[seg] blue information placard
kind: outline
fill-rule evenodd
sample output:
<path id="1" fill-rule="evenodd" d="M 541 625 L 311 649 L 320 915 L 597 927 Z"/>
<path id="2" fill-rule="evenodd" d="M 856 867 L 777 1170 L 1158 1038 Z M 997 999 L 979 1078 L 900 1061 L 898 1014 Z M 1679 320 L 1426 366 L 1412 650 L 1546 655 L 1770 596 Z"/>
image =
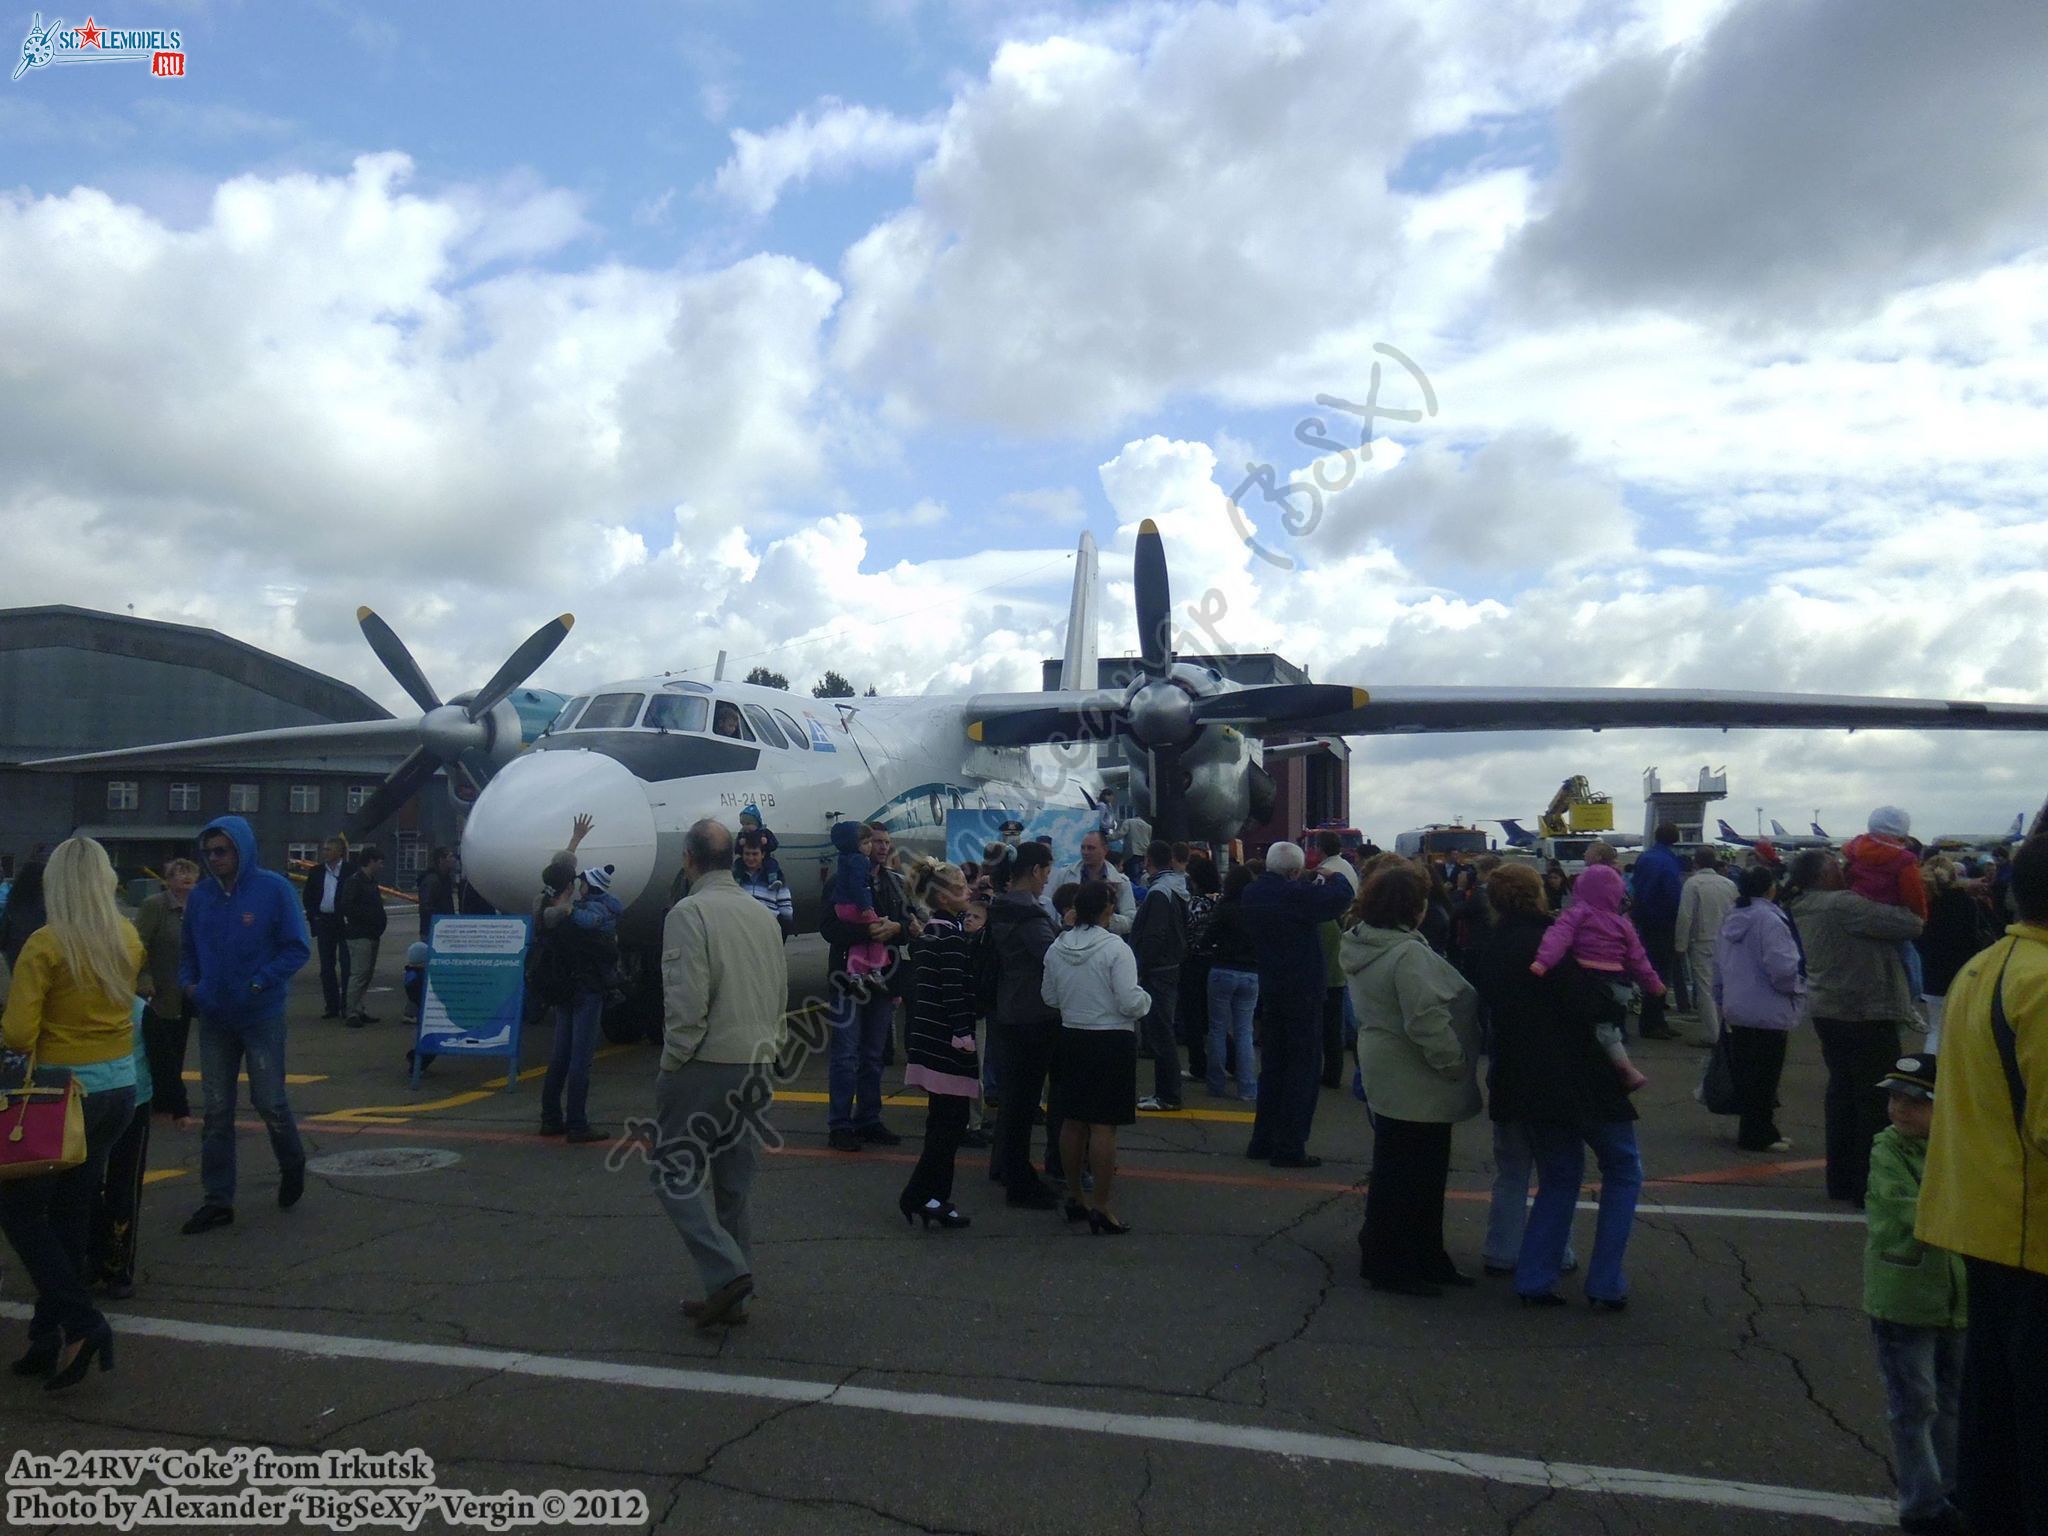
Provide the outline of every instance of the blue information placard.
<path id="1" fill-rule="evenodd" d="M 440 1055 L 504 1056 L 512 1060 L 507 1083 L 516 1080 L 524 1002 L 525 968 L 531 920 L 516 916 L 449 916 L 436 917 L 431 929 L 425 991 L 415 1047 L 418 1059 Z"/>

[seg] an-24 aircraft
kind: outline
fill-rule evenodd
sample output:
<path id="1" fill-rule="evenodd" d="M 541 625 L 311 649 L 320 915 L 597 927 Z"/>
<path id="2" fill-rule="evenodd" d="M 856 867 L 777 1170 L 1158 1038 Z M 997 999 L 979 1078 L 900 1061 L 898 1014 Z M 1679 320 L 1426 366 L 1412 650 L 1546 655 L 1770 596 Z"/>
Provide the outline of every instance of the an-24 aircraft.
<path id="1" fill-rule="evenodd" d="M 942 853 L 946 809 L 1091 805 L 1104 778 L 1080 743 L 1125 738 L 1129 802 L 1163 836 L 1226 841 L 1270 811 L 1271 782 L 1262 766 L 1264 736 L 1653 727 L 2048 730 L 2048 706 L 1897 698 L 1660 690 L 1398 686 L 1372 690 L 1322 684 L 1239 686 L 1206 667 L 1176 660 L 1167 565 L 1157 526 L 1147 519 L 1138 532 L 1133 574 L 1142 653 L 1125 688 L 1097 689 L 1097 553 L 1089 535 L 1079 543 L 1060 690 L 1050 692 L 819 700 L 748 684 L 657 676 L 611 682 L 578 695 L 529 743 L 509 699 L 569 633 L 571 616 L 553 619 L 525 641 L 482 689 L 443 704 L 397 635 L 367 607 L 358 617 L 371 648 L 423 711 L 419 718 L 292 728 L 54 759 L 35 765 L 57 768 L 238 764 L 411 752 L 353 822 L 359 832 L 380 824 L 443 769 L 477 790 L 462 836 L 463 871 L 479 891 L 504 911 L 525 911 L 548 856 L 565 842 L 574 814 L 595 818 L 580 857 L 617 866 L 611 889 L 627 908 L 622 937 L 634 973 L 648 978 L 664 915 L 680 888 L 683 832 L 701 816 L 736 824 L 739 808 L 754 802 L 777 833 L 801 927 L 814 922 L 831 823 L 846 816 L 886 824 L 905 851 Z"/>

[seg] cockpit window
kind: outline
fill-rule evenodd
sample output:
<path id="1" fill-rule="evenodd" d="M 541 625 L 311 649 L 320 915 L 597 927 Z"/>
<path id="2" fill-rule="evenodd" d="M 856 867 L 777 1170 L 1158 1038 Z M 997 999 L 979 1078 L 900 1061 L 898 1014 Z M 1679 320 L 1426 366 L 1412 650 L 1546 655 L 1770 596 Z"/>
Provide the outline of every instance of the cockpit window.
<path id="1" fill-rule="evenodd" d="M 569 701 L 546 729 L 550 731 L 571 729 L 578 715 L 590 701 L 589 696 L 579 696 Z"/>
<path id="2" fill-rule="evenodd" d="M 746 717 L 762 741 L 773 747 L 782 748 L 786 745 L 780 732 L 766 710 L 760 706 L 749 703 L 743 706 Z"/>
<path id="3" fill-rule="evenodd" d="M 706 729 L 709 707 L 705 697 L 689 695 L 657 695 L 650 701 L 642 723 L 644 727 L 676 731 L 701 732 Z"/>
<path id="4" fill-rule="evenodd" d="M 807 733 L 785 712 L 778 710 L 772 712 L 783 729 L 791 745 L 799 750 L 810 750 L 810 745 Z"/>
<path id="5" fill-rule="evenodd" d="M 576 730 L 615 729 L 630 727 L 638 716 L 645 696 L 638 693 L 613 693 L 596 696 L 577 722 Z"/>
<path id="6" fill-rule="evenodd" d="M 712 721 L 713 734 L 737 740 L 754 740 L 753 733 L 746 724 L 736 703 L 721 699 L 714 705 Z"/>

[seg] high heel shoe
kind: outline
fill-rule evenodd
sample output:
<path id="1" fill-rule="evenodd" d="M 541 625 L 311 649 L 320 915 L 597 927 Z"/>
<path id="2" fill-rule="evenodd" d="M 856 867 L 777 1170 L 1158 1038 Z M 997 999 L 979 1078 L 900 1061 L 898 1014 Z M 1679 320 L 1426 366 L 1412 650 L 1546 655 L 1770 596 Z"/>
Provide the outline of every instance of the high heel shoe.
<path id="1" fill-rule="evenodd" d="M 951 1204 L 941 1205 L 935 1201 L 919 1203 L 909 1196 L 899 1198 L 899 1205 L 907 1224 L 918 1218 L 922 1218 L 923 1228 L 928 1231 L 935 1224 L 944 1229 L 962 1229 L 971 1226 L 971 1218 L 961 1213 Z"/>
<path id="2" fill-rule="evenodd" d="M 63 1341 L 61 1335 L 47 1342 L 32 1341 L 26 1353 L 11 1363 L 10 1369 L 13 1374 L 24 1377 L 47 1377 L 53 1369 L 62 1351 Z"/>
<path id="3" fill-rule="evenodd" d="M 1554 1292 L 1519 1294 L 1520 1303 L 1526 1308 L 1560 1308 L 1567 1305 L 1566 1298 Z"/>
<path id="4" fill-rule="evenodd" d="M 95 1330 L 82 1336 L 70 1360 L 54 1372 L 44 1384 L 45 1392 L 60 1391 L 76 1385 L 84 1379 L 95 1358 L 102 1373 L 113 1370 L 113 1335 L 109 1325 L 103 1322 Z"/>
<path id="5" fill-rule="evenodd" d="M 1130 1225 L 1119 1222 L 1103 1211 L 1090 1209 L 1087 1218 L 1092 1235 L 1128 1235 L 1132 1230 Z"/>
<path id="6" fill-rule="evenodd" d="M 1065 1202 L 1063 1210 L 1064 1218 L 1068 1223 L 1082 1222 L 1089 1219 L 1089 1208 L 1080 1201 L 1070 1199 Z"/>

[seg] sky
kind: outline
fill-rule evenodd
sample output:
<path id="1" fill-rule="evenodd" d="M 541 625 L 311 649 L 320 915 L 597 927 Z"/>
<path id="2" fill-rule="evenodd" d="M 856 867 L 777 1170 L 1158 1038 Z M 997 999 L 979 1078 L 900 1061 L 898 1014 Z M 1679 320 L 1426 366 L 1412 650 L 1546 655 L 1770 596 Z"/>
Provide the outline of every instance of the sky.
<path id="1" fill-rule="evenodd" d="M 1353 0 L 1349 3 L 1014 5 L 985 0 L 688 0 L 579 9 L 191 2 L 92 15 L 100 27 L 179 29 L 184 77 L 121 61 L 30 70 L 0 89 L 0 603 L 69 603 L 215 627 L 405 704 L 354 627 L 366 601 L 402 634 L 445 695 L 478 684 L 544 618 L 572 610 L 575 633 L 533 682 L 570 693 L 625 675 L 767 664 L 804 688 L 829 666 L 888 694 L 1029 689 L 1061 647 L 1074 547 L 1084 528 L 1102 545 L 1104 655 L 1133 648 L 1129 563 L 1139 521 L 1159 521 L 1190 649 L 1279 650 L 1325 682 L 1754 688 L 2048 701 L 2048 92 L 2048 31 L 2030 0 Z M 1532 815 L 1565 775 L 1585 772 L 1635 826 L 1646 766 L 1672 781 L 1726 765 L 1729 820 L 1857 830 L 1878 803 L 1903 805 L 1923 832 L 2001 827 L 2048 795 L 2048 754 L 2026 737 L 1838 732 L 1602 732 L 1357 740 L 1352 820 L 1381 839 L 1425 821 Z M 7 60 L 37 12 L 0 11 Z"/>

